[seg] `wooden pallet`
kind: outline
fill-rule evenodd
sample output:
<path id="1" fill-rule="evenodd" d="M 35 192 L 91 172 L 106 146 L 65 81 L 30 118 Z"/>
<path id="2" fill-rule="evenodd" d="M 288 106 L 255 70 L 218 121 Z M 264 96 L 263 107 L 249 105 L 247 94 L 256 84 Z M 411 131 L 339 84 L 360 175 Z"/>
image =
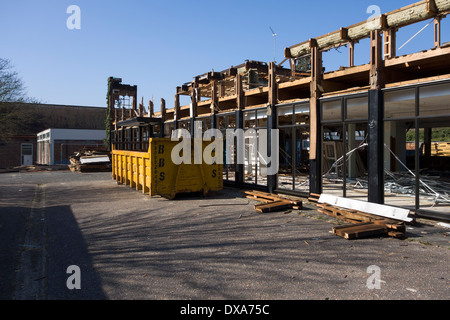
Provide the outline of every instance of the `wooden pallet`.
<path id="1" fill-rule="evenodd" d="M 365 237 L 369 236 L 386 234 L 387 231 L 385 226 L 375 224 L 368 222 L 363 223 L 359 223 L 348 225 L 334 226 L 332 229 L 333 233 L 345 238 L 346 239 L 352 239 Z"/>
<path id="2" fill-rule="evenodd" d="M 316 207 L 322 208 L 318 210 L 320 212 L 348 222 L 356 223 L 365 222 L 371 222 L 384 219 L 384 218 L 361 212 L 361 211 L 345 209 L 327 204 L 322 204 L 318 203 Z"/>
<path id="3" fill-rule="evenodd" d="M 343 232 L 335 232 L 333 227 L 333 233 L 343 236 L 347 239 L 352 239 L 370 235 L 370 231 L 366 232 L 361 232 L 357 229 L 353 229 L 350 227 L 357 225 L 365 226 L 369 230 L 380 230 L 372 234 L 385 234 L 400 239 L 405 238 L 406 230 L 405 223 L 402 221 L 377 216 L 359 211 L 340 208 L 325 203 L 316 205 L 321 208 L 317 211 L 350 223 L 342 226 L 343 228 L 348 227 L 349 229 L 344 231 L 350 235 L 346 236 Z M 381 230 L 385 230 L 382 233 Z"/>
<path id="4" fill-rule="evenodd" d="M 308 196 L 308 201 L 318 203 L 319 197 L 320 199 L 320 194 L 310 193 L 309 198 Z"/>
<path id="5" fill-rule="evenodd" d="M 269 212 L 280 211 L 288 209 L 293 209 L 298 210 L 302 208 L 302 200 L 294 200 L 280 195 L 253 190 L 251 191 L 243 191 L 247 198 L 253 199 L 263 203 L 255 205 L 255 210 L 259 212 Z"/>

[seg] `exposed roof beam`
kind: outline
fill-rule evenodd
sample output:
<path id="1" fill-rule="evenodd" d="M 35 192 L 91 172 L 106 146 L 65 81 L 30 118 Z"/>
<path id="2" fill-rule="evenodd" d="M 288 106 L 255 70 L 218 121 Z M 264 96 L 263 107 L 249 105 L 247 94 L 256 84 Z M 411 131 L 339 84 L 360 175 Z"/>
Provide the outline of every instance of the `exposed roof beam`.
<path id="1" fill-rule="evenodd" d="M 450 0 L 424 0 L 399 9 L 381 15 L 373 20 L 364 21 L 346 28 L 341 29 L 316 38 L 314 45 L 317 45 L 320 50 L 325 50 L 339 45 L 343 45 L 349 41 L 357 41 L 369 37 L 371 31 L 376 30 L 385 30 L 393 28 L 399 28 L 414 23 L 429 19 L 441 14 L 445 14 L 450 12 Z M 304 55 L 310 54 L 311 46 L 311 39 L 285 49 L 285 58 L 297 58 Z"/>

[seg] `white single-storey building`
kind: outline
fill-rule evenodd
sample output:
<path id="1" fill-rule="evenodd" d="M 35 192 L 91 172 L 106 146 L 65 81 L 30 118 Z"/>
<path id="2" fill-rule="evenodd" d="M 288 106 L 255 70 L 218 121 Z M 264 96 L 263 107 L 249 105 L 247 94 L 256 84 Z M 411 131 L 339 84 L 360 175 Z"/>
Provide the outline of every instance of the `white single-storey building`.
<path id="1" fill-rule="evenodd" d="M 106 136 L 105 130 L 73 129 L 63 129 L 52 128 L 42 131 L 37 134 L 37 163 L 45 165 L 62 164 L 69 164 L 69 158 L 75 152 L 84 147 L 92 147 L 101 148 L 104 144 L 104 140 Z"/>

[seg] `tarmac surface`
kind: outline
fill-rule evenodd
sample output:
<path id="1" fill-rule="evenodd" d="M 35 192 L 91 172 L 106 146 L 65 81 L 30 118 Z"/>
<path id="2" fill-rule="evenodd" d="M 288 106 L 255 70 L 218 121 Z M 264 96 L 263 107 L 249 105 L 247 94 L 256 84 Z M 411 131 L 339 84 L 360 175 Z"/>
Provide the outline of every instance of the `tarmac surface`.
<path id="1" fill-rule="evenodd" d="M 168 200 L 158 196 L 152 197 L 123 185 L 117 185 L 108 173 L 75 173 L 68 171 L 51 171 L 47 172 L 17 172 L 0 174 L 0 299 L 79 300 L 105 299 L 118 300 L 248 300 L 362 300 L 447 300 L 449 296 L 450 229 L 428 220 L 421 220 L 415 225 L 407 227 L 407 239 L 401 240 L 388 237 L 374 237 L 352 240 L 347 240 L 332 234 L 331 229 L 336 220 L 317 212 L 315 205 L 304 202 L 304 209 L 269 213 L 257 213 L 252 206 L 258 202 L 243 197 L 240 190 L 227 187 L 206 197 L 194 194 Z M 70 266 L 78 267 L 79 272 L 73 271 Z"/>

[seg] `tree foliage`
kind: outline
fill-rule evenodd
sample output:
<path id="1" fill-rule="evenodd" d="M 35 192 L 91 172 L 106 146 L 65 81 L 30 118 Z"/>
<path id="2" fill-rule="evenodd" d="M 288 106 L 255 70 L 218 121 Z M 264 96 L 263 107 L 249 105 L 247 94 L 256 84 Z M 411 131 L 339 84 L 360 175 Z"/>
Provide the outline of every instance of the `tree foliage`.
<path id="1" fill-rule="evenodd" d="M 295 70 L 299 72 L 310 72 L 311 68 L 311 56 L 310 55 L 304 56 L 303 56 L 295 60 Z"/>
<path id="2" fill-rule="evenodd" d="M 9 60 L 0 58 L 0 102 L 12 102 L 23 101 L 25 98 L 25 89 L 24 85 L 22 81 L 19 77 L 16 71 L 13 70 Z"/>
<path id="3" fill-rule="evenodd" d="M 14 71 L 10 61 L 6 59 L 0 58 L 0 143 L 4 143 L 9 141 L 13 135 L 30 134 L 35 134 L 38 130 L 42 129 L 42 119 L 35 110 L 37 101 L 27 97 L 25 87 L 23 82 L 16 71 Z"/>
<path id="4" fill-rule="evenodd" d="M 450 125 L 449 127 L 439 128 L 433 128 L 431 134 L 431 141 L 434 142 L 450 142 Z M 410 129 L 406 134 L 406 140 L 411 142 L 415 141 L 415 129 Z M 419 141 L 424 141 L 424 130 L 422 129 L 420 130 L 419 131 Z"/>

